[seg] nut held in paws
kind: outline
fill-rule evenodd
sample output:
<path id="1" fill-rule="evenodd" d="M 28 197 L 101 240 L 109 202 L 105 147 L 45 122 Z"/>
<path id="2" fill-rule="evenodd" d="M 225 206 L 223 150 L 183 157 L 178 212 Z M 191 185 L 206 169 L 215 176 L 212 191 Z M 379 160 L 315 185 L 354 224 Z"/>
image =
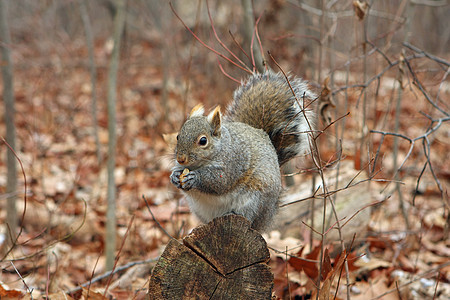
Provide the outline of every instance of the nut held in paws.
<path id="1" fill-rule="evenodd" d="M 180 183 L 182 187 L 183 185 L 183 181 L 184 177 L 191 171 L 187 168 L 185 168 L 181 174 L 180 177 Z"/>

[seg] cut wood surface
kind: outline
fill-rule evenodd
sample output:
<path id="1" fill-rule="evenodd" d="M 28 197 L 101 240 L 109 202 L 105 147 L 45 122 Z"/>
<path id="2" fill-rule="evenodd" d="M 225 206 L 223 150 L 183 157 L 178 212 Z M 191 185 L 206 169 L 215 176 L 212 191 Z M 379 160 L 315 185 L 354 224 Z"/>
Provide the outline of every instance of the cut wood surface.
<path id="1" fill-rule="evenodd" d="M 182 243 L 176 240 L 170 240 L 153 271 L 150 281 L 148 294 L 150 299 L 272 299 L 273 275 L 267 263 L 270 257 L 266 242 L 258 232 L 250 228 L 250 224 L 244 217 L 233 215 L 228 215 L 216 219 L 205 225 L 201 225 L 193 230 L 191 234 L 184 238 Z"/>

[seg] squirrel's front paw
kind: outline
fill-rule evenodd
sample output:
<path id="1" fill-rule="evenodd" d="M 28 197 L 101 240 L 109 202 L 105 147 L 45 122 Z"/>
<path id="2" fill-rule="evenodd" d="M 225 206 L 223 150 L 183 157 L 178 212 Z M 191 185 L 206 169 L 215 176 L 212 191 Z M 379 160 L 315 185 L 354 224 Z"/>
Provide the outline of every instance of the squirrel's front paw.
<path id="1" fill-rule="evenodd" d="M 195 183 L 197 179 L 197 173 L 186 169 L 182 171 L 180 170 L 173 171 L 170 177 L 171 182 L 178 188 L 182 189 L 187 191 L 194 187 Z"/>
<path id="2" fill-rule="evenodd" d="M 187 191 L 193 188 L 197 180 L 197 174 L 195 171 L 191 171 L 185 175 L 181 180 L 180 185 L 182 189 Z"/>
<path id="3" fill-rule="evenodd" d="M 173 171 L 171 175 L 170 176 L 171 183 L 177 187 L 177 188 L 181 188 L 180 176 L 182 173 L 182 171 Z"/>

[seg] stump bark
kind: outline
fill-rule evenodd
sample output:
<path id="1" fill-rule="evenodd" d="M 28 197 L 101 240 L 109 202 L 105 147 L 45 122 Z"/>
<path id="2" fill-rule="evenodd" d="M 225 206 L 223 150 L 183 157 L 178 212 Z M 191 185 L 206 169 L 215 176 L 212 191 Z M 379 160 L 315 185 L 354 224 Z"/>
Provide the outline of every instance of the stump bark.
<path id="1" fill-rule="evenodd" d="M 250 228 L 250 222 L 241 216 L 233 215 L 228 215 L 215 219 L 207 224 L 195 228 L 190 235 L 186 236 L 181 243 L 176 240 L 170 241 L 153 270 L 149 285 L 149 299 L 271 299 L 273 284 L 273 275 L 267 263 L 270 257 L 266 242 L 258 232 Z"/>

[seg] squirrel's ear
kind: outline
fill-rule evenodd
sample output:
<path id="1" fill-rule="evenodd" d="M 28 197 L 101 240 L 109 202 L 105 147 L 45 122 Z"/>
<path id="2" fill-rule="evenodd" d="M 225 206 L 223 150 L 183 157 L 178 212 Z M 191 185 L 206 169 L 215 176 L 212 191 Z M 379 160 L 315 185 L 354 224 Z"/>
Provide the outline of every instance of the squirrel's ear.
<path id="1" fill-rule="evenodd" d="M 203 116 L 204 112 L 204 108 L 202 104 L 197 104 L 191 111 L 189 115 L 189 118 L 196 116 Z"/>
<path id="2" fill-rule="evenodd" d="M 175 133 L 163 134 L 163 139 L 167 144 L 169 148 L 170 151 L 174 151 L 177 144 L 177 137 L 178 133 L 176 131 Z"/>
<path id="3" fill-rule="evenodd" d="M 209 123 L 210 123 L 212 128 L 213 128 L 213 135 L 216 136 L 220 135 L 222 119 L 222 116 L 220 110 L 220 106 L 218 106 L 211 112 L 210 112 L 207 118 Z"/>

